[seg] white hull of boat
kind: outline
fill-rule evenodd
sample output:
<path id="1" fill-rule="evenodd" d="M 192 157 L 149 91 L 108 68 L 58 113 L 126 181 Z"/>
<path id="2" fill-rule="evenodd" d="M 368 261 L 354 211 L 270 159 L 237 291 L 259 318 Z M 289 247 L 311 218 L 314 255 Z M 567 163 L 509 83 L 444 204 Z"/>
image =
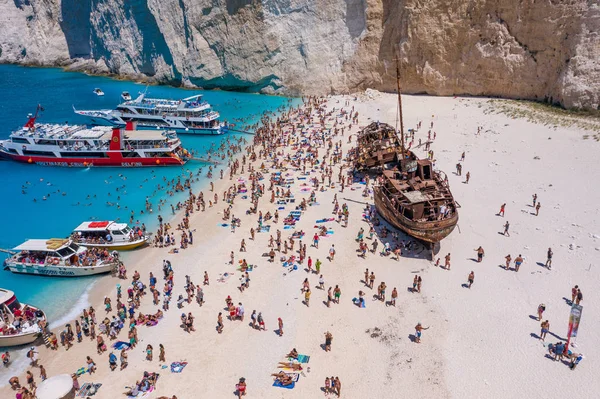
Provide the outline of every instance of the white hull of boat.
<path id="1" fill-rule="evenodd" d="M 11 335 L 0 335 L 0 347 L 5 347 L 18 346 L 30 344 L 41 336 L 41 332 L 30 332 L 30 333 Z"/>
<path id="2" fill-rule="evenodd" d="M 136 249 L 145 246 L 149 242 L 149 238 L 145 238 L 138 240 L 132 241 L 128 241 L 105 243 L 92 243 L 81 241 L 75 241 L 80 245 L 90 248 L 100 248 L 110 250 L 124 251 L 129 250 Z"/>
<path id="3" fill-rule="evenodd" d="M 75 267 L 55 265 L 40 265 L 10 264 L 5 265 L 7 269 L 14 273 L 38 275 L 43 276 L 68 277 L 77 277 L 108 273 L 114 269 L 115 265 L 114 263 L 99 265 L 101 266 L 79 266 Z"/>

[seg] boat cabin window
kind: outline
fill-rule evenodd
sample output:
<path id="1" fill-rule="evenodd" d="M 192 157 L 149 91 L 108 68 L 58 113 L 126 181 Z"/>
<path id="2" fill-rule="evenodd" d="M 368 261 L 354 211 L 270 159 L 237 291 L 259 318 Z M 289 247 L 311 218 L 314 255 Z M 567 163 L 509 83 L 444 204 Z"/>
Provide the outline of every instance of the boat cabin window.
<path id="1" fill-rule="evenodd" d="M 21 138 L 12 137 L 12 142 L 16 143 L 20 143 L 29 144 L 29 141 L 27 139 Z"/>
<path id="2" fill-rule="evenodd" d="M 68 257 L 75 253 L 70 247 L 65 247 L 61 249 L 60 249 L 56 252 L 49 253 L 49 256 L 56 256 L 56 254 L 57 252 L 59 256 L 63 258 Z"/>
<path id="3" fill-rule="evenodd" d="M 81 247 L 77 244 L 73 242 L 71 242 L 69 246 L 69 248 L 76 252 L 78 252 L 80 248 Z"/>
<path id="4" fill-rule="evenodd" d="M 123 232 L 119 230 L 114 230 L 110 232 L 112 233 L 110 234 L 117 235 L 123 235 Z"/>
<path id="5" fill-rule="evenodd" d="M 128 234 L 131 232 L 131 228 L 130 227 L 126 227 L 123 231 L 123 234 L 127 235 Z"/>
<path id="6" fill-rule="evenodd" d="M 432 178 L 431 173 L 431 166 L 429 165 L 425 165 L 421 166 L 421 177 L 423 180 Z"/>

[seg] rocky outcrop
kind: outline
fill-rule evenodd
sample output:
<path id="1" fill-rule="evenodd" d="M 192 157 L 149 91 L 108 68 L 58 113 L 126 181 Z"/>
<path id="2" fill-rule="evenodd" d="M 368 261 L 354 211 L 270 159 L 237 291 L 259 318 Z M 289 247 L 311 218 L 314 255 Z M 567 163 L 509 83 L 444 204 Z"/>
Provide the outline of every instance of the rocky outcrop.
<path id="1" fill-rule="evenodd" d="M 71 68 L 201 86 L 287 94 L 322 94 L 357 91 L 369 87 L 384 91 L 395 90 L 394 58 L 399 57 L 402 73 L 402 85 L 405 92 L 445 95 L 463 94 L 535 99 L 575 108 L 598 109 L 600 105 L 600 11 L 597 1 L 582 0 L 215 0 L 0 0 L 0 61 L 44 65 L 67 65 Z"/>

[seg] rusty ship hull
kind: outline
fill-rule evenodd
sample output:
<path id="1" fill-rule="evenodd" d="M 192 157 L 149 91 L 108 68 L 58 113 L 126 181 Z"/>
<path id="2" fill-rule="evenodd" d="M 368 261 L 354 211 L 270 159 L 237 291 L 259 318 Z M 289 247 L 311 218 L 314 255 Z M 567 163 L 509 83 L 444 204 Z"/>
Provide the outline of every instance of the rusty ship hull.
<path id="1" fill-rule="evenodd" d="M 413 221 L 403 216 L 393 207 L 388 198 L 383 192 L 382 187 L 374 187 L 374 198 L 375 206 L 379 215 L 391 225 L 396 228 L 415 238 L 428 243 L 434 244 L 438 243 L 452 233 L 458 222 L 458 213 L 454 213 L 451 217 L 442 220 L 428 221 Z"/>

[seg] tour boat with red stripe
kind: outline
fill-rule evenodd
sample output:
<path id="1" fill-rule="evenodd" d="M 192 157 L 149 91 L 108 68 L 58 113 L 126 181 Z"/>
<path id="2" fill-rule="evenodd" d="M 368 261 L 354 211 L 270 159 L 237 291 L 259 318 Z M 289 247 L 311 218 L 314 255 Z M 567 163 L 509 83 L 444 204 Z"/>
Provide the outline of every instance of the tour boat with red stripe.
<path id="1" fill-rule="evenodd" d="M 0 157 L 24 163 L 53 166 L 80 167 L 106 166 L 115 167 L 127 167 L 183 165 L 191 157 L 189 152 L 185 150 L 175 132 L 162 130 L 135 130 L 134 122 L 128 122 L 125 127 L 109 127 L 103 126 L 89 127 L 82 125 L 41 124 L 36 122 L 40 106 L 34 115 L 30 114 L 28 122 L 20 129 L 12 133 L 8 139 L 0 141 Z"/>

